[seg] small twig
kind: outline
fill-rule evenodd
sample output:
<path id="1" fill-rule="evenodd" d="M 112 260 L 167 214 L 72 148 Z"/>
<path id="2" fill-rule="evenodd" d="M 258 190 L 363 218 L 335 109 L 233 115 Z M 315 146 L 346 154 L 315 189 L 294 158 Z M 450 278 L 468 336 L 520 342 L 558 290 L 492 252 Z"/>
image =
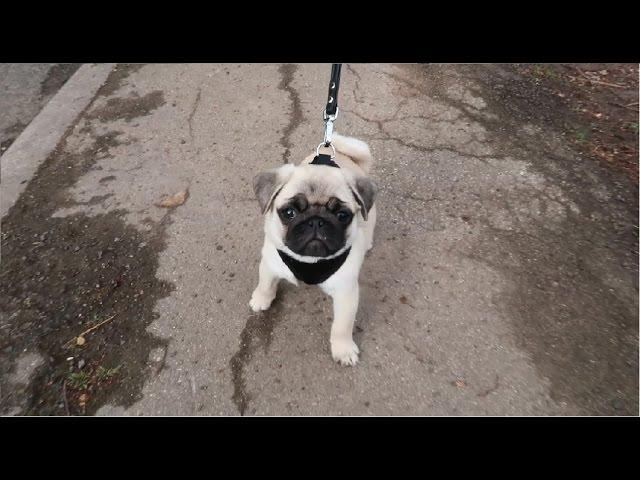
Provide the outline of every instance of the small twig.
<path id="1" fill-rule="evenodd" d="M 618 88 L 627 88 L 627 86 L 625 85 L 614 84 L 612 83 L 595 80 L 589 79 L 590 82 L 596 84 L 600 85 L 613 87 Z"/>
<path id="2" fill-rule="evenodd" d="M 639 102 L 634 102 L 630 103 L 624 106 L 627 107 L 635 106 L 639 105 Z"/>
<path id="3" fill-rule="evenodd" d="M 115 314 L 110 317 L 96 325 L 86 330 L 79 335 L 77 336 L 83 336 L 92 331 L 96 329 L 105 323 L 113 319 L 116 315 L 117 314 Z"/>
<path id="4" fill-rule="evenodd" d="M 575 70 L 576 70 L 583 76 L 588 79 L 589 78 L 580 68 L 576 66 L 575 68 L 574 66 Z"/>
<path id="5" fill-rule="evenodd" d="M 70 414 L 67 397 L 66 390 L 66 378 L 63 382 L 63 396 L 64 404 L 67 416 L 70 416 Z"/>
<path id="6" fill-rule="evenodd" d="M 626 105 L 625 105 L 618 103 L 612 102 L 610 102 L 608 103 L 617 107 L 623 108 L 637 112 L 639 108 L 633 108 L 631 107 L 635 105 L 637 107 L 638 103 L 638 102 L 633 103 Z"/>
<path id="7" fill-rule="evenodd" d="M 77 336 L 70 340 L 64 345 L 66 345 L 72 342 L 78 338 L 79 337 L 83 337 L 87 334 L 96 329 L 102 325 L 113 319 L 117 314 L 115 314 L 110 317 L 96 325 L 93 326 L 81 333 Z"/>
<path id="8" fill-rule="evenodd" d="M 590 77 L 583 71 L 578 67 L 574 68 L 586 79 L 590 82 L 596 84 L 613 87 L 618 88 L 628 88 L 624 85 L 614 84 L 612 83 L 595 80 Z"/>

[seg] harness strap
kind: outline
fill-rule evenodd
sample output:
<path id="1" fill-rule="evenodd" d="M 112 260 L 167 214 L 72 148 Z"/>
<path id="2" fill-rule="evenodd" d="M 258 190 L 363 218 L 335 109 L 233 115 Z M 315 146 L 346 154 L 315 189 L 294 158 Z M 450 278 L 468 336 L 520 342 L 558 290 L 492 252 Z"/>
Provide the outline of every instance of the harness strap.
<path id="1" fill-rule="evenodd" d="M 320 260 L 314 263 L 307 263 L 298 261 L 281 250 L 277 250 L 280 257 L 289 269 L 297 279 L 307 284 L 313 285 L 318 284 L 323 282 L 333 275 L 344 263 L 350 252 L 351 246 L 345 252 L 334 258 L 326 260 Z"/>
<path id="2" fill-rule="evenodd" d="M 335 163 L 332 159 L 330 155 L 324 154 L 318 154 L 313 160 L 310 164 L 315 165 L 324 165 L 333 167 L 340 168 L 338 164 Z"/>

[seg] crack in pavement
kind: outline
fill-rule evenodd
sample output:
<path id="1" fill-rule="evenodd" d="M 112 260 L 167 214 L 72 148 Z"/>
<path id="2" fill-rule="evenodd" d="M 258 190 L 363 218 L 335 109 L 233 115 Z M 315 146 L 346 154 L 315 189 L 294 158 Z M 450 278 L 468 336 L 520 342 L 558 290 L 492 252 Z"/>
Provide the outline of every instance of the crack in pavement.
<path id="1" fill-rule="evenodd" d="M 229 364 L 231 369 L 234 391 L 232 399 L 240 414 L 244 415 L 251 398 L 246 389 L 246 381 L 244 377 L 244 368 L 252 357 L 254 352 L 260 344 L 266 352 L 271 342 L 271 337 L 280 314 L 278 295 L 269 310 L 260 314 L 254 314 L 249 317 L 240 335 L 240 347 L 230 360 Z M 288 93 L 292 103 L 291 111 L 288 124 L 284 129 L 279 143 L 285 149 L 284 158 L 284 164 L 290 163 L 291 143 L 290 137 L 292 133 L 304 119 L 299 94 L 291 84 L 298 67 L 293 64 L 283 64 L 278 69 L 282 78 L 277 88 Z"/>
<path id="2" fill-rule="evenodd" d="M 229 364 L 231 369 L 234 392 L 232 396 L 232 400 L 238 409 L 240 415 L 244 415 L 251 398 L 246 389 L 246 381 L 244 377 L 244 368 L 253 356 L 258 347 L 262 345 L 264 353 L 266 353 L 271 343 L 274 329 L 280 319 L 282 319 L 280 298 L 282 295 L 280 288 L 269 310 L 256 314 L 250 315 L 240 335 L 240 347 L 230 360 Z"/>
<path id="3" fill-rule="evenodd" d="M 385 71 L 371 70 L 375 73 L 385 75 L 398 84 L 408 87 L 414 94 L 409 94 L 398 92 L 393 94 L 401 97 L 392 115 L 382 118 L 372 118 L 360 113 L 357 109 L 344 111 L 353 115 L 363 121 L 374 125 L 380 135 L 359 135 L 363 138 L 381 141 L 392 141 L 404 147 L 416 150 L 422 153 L 431 153 L 447 151 L 466 158 L 473 158 L 490 167 L 496 168 L 485 160 L 503 160 L 504 156 L 495 151 L 488 154 L 468 153 L 449 146 L 447 141 L 436 140 L 436 146 L 425 146 L 392 134 L 387 127 L 388 123 L 416 120 L 422 120 L 426 122 L 448 123 L 454 127 L 464 117 L 479 124 L 492 131 L 499 130 L 497 121 L 486 118 L 480 115 L 463 102 L 452 98 L 436 88 L 435 92 L 440 94 L 438 98 L 442 97 L 445 104 L 456 109 L 458 115 L 453 121 L 440 119 L 436 116 L 414 115 L 401 115 L 402 110 L 412 98 L 419 97 L 433 98 L 433 92 L 429 92 L 422 86 L 416 84 L 400 75 Z M 472 132 L 468 132 L 469 138 L 465 143 L 459 143 L 459 147 L 467 147 L 475 143 L 486 144 L 486 140 L 481 138 Z M 347 69 L 357 77 L 353 92 L 357 105 L 362 103 L 357 97 L 358 81 L 361 75 L 348 65 Z"/>
<path id="4" fill-rule="evenodd" d="M 356 78 L 352 92 L 354 97 L 354 99 L 357 104 L 361 104 L 362 100 L 358 98 L 359 84 L 361 77 L 359 73 L 349 64 L 345 64 L 349 72 L 353 74 Z"/>
<path id="5" fill-rule="evenodd" d="M 442 102 L 448 106 L 454 108 L 472 120 L 492 130 L 499 130 L 502 125 L 498 119 L 494 119 L 488 118 L 479 114 L 479 110 L 461 100 L 453 98 L 438 85 L 433 85 L 433 90 L 429 91 L 422 85 L 414 83 L 410 80 L 398 74 L 381 70 L 373 70 L 373 72 L 387 76 L 393 80 L 402 84 L 415 92 L 414 96 L 401 93 L 398 94 L 406 100 L 421 96 L 425 97 L 432 100 L 437 100 Z M 481 91 L 467 86 L 467 89 L 482 97 Z"/>
<path id="6" fill-rule="evenodd" d="M 195 101 L 190 114 L 188 118 L 188 122 L 189 132 L 191 138 L 193 141 L 193 128 L 192 124 L 193 118 L 199 106 L 201 98 L 201 94 L 202 88 L 200 87 L 199 86 Z"/>
<path id="7" fill-rule="evenodd" d="M 299 94 L 291 84 L 293 80 L 294 75 L 297 70 L 297 65 L 291 64 L 284 64 L 279 67 L 279 72 L 282 76 L 282 79 L 278 86 L 279 89 L 288 93 L 292 103 L 292 110 L 290 114 L 289 122 L 282 134 L 280 141 L 281 146 L 285 149 L 284 158 L 284 164 L 289 163 L 291 144 L 290 137 L 292 133 L 304 119 L 304 116 L 301 107 L 301 103 Z"/>
<path id="8" fill-rule="evenodd" d="M 419 118 L 427 120 L 424 116 L 415 116 L 397 117 L 400 109 L 399 107 L 392 117 L 381 119 L 372 119 L 352 110 L 343 110 L 347 113 L 352 114 L 363 121 L 375 124 L 379 133 L 384 136 L 375 136 L 363 134 L 358 135 L 362 138 L 381 141 L 393 141 L 404 147 L 416 150 L 422 153 L 429 153 L 450 152 L 466 158 L 472 158 L 494 168 L 494 166 L 486 162 L 487 159 L 492 159 L 499 160 L 504 159 L 504 156 L 493 154 L 471 154 L 454 149 L 455 148 L 440 146 L 432 147 L 428 147 L 411 142 L 394 136 L 385 129 L 384 125 L 388 122 Z M 472 139 L 459 145 L 464 146 L 474 141 L 479 142 L 477 138 Z"/>

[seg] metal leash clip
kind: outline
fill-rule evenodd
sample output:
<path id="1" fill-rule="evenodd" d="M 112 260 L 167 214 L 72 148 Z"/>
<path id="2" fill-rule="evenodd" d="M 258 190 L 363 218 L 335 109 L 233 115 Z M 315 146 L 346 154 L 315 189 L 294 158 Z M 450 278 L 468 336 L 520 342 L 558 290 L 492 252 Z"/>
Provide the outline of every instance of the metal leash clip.
<path id="1" fill-rule="evenodd" d="M 327 115 L 326 108 L 323 113 L 323 117 L 325 122 L 324 143 L 327 147 L 331 145 L 333 132 L 333 122 L 337 119 L 339 111 L 339 107 L 336 107 L 336 113 L 333 115 Z"/>
<path id="2" fill-rule="evenodd" d="M 331 77 L 329 87 L 328 100 L 325 108 L 323 112 L 323 118 L 325 123 L 324 140 L 316 149 L 316 156 L 317 158 L 321 147 L 333 149 L 331 159 L 335 158 L 336 154 L 336 150 L 332 143 L 333 129 L 333 122 L 337 119 L 339 111 L 337 100 L 340 78 L 341 64 L 332 64 Z M 328 115 L 327 111 L 334 112 Z"/>
<path id="3" fill-rule="evenodd" d="M 332 159 L 335 158 L 336 154 L 336 151 L 334 146 L 330 142 L 328 145 L 324 142 L 322 142 L 317 146 L 316 151 L 316 156 L 320 155 L 319 154 L 319 151 L 321 147 L 327 148 L 331 148 L 332 150 L 332 154 L 330 158 Z"/>

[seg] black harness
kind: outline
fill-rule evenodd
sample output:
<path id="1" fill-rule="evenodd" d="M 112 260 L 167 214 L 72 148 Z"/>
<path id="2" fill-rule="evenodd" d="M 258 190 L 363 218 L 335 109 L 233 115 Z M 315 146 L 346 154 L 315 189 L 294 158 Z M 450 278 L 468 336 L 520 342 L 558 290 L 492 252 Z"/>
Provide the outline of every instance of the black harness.
<path id="1" fill-rule="evenodd" d="M 337 168 L 340 168 L 332 159 L 330 155 L 326 154 L 318 154 L 313 160 L 310 164 L 315 165 L 322 165 L 329 166 Z"/>
<path id="2" fill-rule="evenodd" d="M 285 264 L 297 279 L 308 284 L 318 284 L 323 282 L 332 276 L 345 262 L 352 248 L 350 247 L 337 257 L 330 259 L 322 259 L 314 263 L 308 263 L 299 261 L 278 249 L 278 254 Z M 326 154 L 320 154 L 318 151 L 321 146 L 334 148 L 331 144 L 331 138 L 333 123 L 338 114 L 337 97 L 340 81 L 341 64 L 333 64 L 332 67 L 327 104 L 324 112 L 325 128 L 325 135 L 324 142 L 319 145 L 315 157 L 311 163 L 313 165 L 321 165 L 340 168 L 333 160 L 333 156 Z"/>
<path id="3" fill-rule="evenodd" d="M 299 261 L 288 255 L 279 249 L 278 253 L 285 264 L 297 279 L 307 284 L 313 285 L 318 284 L 323 282 L 333 275 L 343 264 L 350 253 L 351 246 L 345 252 L 334 258 L 326 260 L 320 260 L 314 263 L 308 263 Z"/>

